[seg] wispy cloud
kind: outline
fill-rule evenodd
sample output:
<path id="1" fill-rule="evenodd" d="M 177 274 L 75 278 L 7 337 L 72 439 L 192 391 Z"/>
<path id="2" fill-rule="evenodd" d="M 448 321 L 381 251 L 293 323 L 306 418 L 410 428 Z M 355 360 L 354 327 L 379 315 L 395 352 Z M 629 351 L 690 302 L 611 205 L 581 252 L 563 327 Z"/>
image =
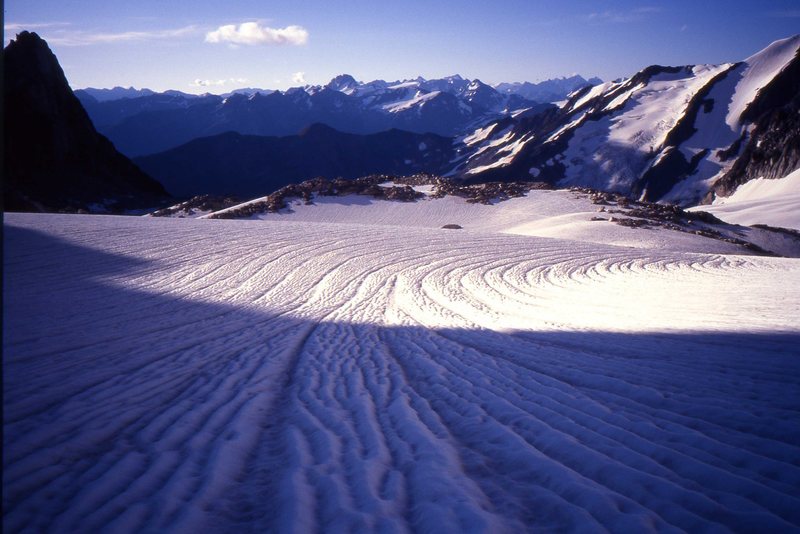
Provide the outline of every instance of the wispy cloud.
<path id="1" fill-rule="evenodd" d="M 204 87 L 223 86 L 228 84 L 237 85 L 246 84 L 249 80 L 246 78 L 227 78 L 229 79 L 209 80 L 196 79 L 188 85 L 192 87 Z"/>
<path id="2" fill-rule="evenodd" d="M 65 27 L 71 24 L 67 22 L 49 22 L 45 23 L 8 23 L 4 24 L 4 32 L 14 32 L 26 30 L 32 31 L 43 29 Z"/>
<path id="3" fill-rule="evenodd" d="M 304 85 L 306 84 L 305 73 L 305 72 L 300 71 L 292 74 L 292 78 L 291 78 L 293 83 Z"/>
<path id="4" fill-rule="evenodd" d="M 618 11 L 608 10 L 600 12 L 592 12 L 585 16 L 585 20 L 592 23 L 628 23 L 640 21 L 652 15 L 662 12 L 663 8 L 656 6 L 642 6 L 631 10 L 623 11 Z"/>
<path id="5" fill-rule="evenodd" d="M 156 40 L 166 40 L 179 38 L 202 33 L 202 29 L 195 26 L 188 26 L 181 28 L 160 30 L 115 32 L 97 32 L 71 29 L 55 28 L 44 36 L 50 44 L 65 46 L 86 46 L 98 44 L 106 44 L 124 42 L 136 42 Z"/>
<path id="6" fill-rule="evenodd" d="M 211 43 L 224 43 L 251 45 L 302 45 L 307 43 L 309 34 L 305 28 L 295 25 L 291 25 L 284 28 L 272 28 L 262 25 L 258 22 L 245 22 L 237 26 L 233 24 L 220 26 L 217 30 L 208 32 L 205 37 L 205 41 Z"/>

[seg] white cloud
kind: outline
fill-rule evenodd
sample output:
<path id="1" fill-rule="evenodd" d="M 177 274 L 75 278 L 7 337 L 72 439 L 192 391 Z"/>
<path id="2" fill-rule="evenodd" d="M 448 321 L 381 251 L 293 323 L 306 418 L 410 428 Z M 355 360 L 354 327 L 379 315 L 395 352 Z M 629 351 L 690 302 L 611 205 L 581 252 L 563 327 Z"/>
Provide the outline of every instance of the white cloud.
<path id="1" fill-rule="evenodd" d="M 223 86 L 228 84 L 237 85 L 246 84 L 249 80 L 246 78 L 227 78 L 229 79 L 208 80 L 196 79 L 188 85 L 192 87 L 204 87 Z"/>
<path id="2" fill-rule="evenodd" d="M 644 6 L 633 9 L 634 13 L 644 14 L 651 13 L 659 13 L 663 12 L 663 8 L 660 6 Z"/>
<path id="3" fill-rule="evenodd" d="M 66 46 L 85 46 L 97 44 L 105 44 L 123 42 L 159 40 L 165 40 L 179 38 L 198 33 L 202 30 L 195 26 L 187 26 L 182 28 L 146 31 L 132 31 L 112 33 L 104 33 L 64 29 L 55 29 L 42 36 L 51 44 Z"/>
<path id="4" fill-rule="evenodd" d="M 292 82 L 298 84 L 305 85 L 306 83 L 305 76 L 305 72 L 300 71 L 292 74 Z"/>
<path id="5" fill-rule="evenodd" d="M 302 45 L 307 43 L 309 34 L 307 30 L 301 26 L 291 25 L 284 28 L 271 28 L 261 25 L 257 22 L 245 22 L 237 26 L 233 24 L 220 26 L 217 30 L 208 32 L 205 37 L 205 41 L 211 43 L 226 43 L 253 45 L 261 44 L 272 45 Z"/>
<path id="6" fill-rule="evenodd" d="M 203 87 L 220 86 L 225 84 L 227 80 L 206 80 L 196 79 L 188 85 L 195 87 Z"/>

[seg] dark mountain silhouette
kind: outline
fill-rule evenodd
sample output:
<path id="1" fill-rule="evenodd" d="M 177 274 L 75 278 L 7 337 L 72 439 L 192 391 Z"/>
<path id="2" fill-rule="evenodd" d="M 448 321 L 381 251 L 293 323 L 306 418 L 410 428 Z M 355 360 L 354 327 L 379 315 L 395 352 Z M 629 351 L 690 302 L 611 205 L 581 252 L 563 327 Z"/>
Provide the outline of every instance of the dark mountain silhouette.
<path id="1" fill-rule="evenodd" d="M 392 174 L 405 175 L 420 172 L 439 172 L 452 158 L 454 153 L 451 139 L 433 134 L 419 134 L 397 130 L 391 130 L 369 135 L 347 134 L 321 124 L 314 124 L 296 136 L 274 137 L 244 135 L 233 132 L 194 140 L 180 147 L 158 154 L 136 158 L 136 163 L 164 184 L 168 191 L 179 198 L 201 194 L 234 195 L 247 198 L 269 194 L 283 186 L 319 176 L 350 179 L 370 174 Z"/>
<path id="2" fill-rule="evenodd" d="M 4 49 L 4 103 L 5 125 L 4 148 L 4 209 L 14 211 L 92 210 L 97 211 L 116 211 L 154 206 L 167 197 L 163 187 L 116 150 L 110 141 L 98 133 L 78 100 L 73 94 L 58 62 L 46 43 L 36 33 L 22 32 Z"/>

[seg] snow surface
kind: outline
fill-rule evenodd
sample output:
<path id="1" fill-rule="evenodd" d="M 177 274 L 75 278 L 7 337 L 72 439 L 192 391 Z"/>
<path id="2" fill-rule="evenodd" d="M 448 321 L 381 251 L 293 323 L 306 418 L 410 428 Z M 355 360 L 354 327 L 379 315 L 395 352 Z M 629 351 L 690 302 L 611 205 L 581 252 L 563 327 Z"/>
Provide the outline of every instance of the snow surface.
<path id="1" fill-rule="evenodd" d="M 800 173 L 800 168 L 782 179 L 760 179 L 752 180 L 738 187 L 734 194 L 729 197 L 718 197 L 711 206 L 699 206 L 693 209 L 710 212 L 722 220 L 732 223 L 745 225 L 764 224 L 771 226 L 800 230 Z"/>
<path id="2" fill-rule="evenodd" d="M 5 214 L 4 241 L 4 531 L 108 532 L 427 531 L 433 532 L 790 530 L 800 528 L 800 357 L 800 262 L 790 259 L 684 252 L 689 235 L 651 229 L 673 248 L 631 248 L 596 242 L 507 234 L 514 225 L 570 216 L 564 206 L 585 201 L 556 192 L 537 192 L 541 213 L 519 218 L 534 206 L 513 200 L 496 205 L 446 209 L 401 226 L 353 222 L 373 204 L 352 205 L 334 222 L 323 222 L 318 210 L 341 208 L 320 204 L 262 221 L 174 219 L 71 215 Z M 444 219 L 469 227 L 453 231 L 431 227 Z M 597 230 L 647 232 L 595 221 Z M 496 212 L 494 221 L 466 218 Z"/>
<path id="3" fill-rule="evenodd" d="M 588 195 L 566 191 L 533 190 L 523 197 L 509 199 L 493 205 L 470 203 L 459 197 L 425 198 L 415 202 L 389 202 L 362 195 L 328 196 L 314 196 L 310 206 L 298 198 L 287 199 L 289 207 L 278 213 L 260 213 L 250 217 L 257 220 L 360 224 L 369 227 L 373 225 L 438 229 L 447 224 L 457 224 L 467 231 L 498 233 L 557 238 L 630 247 L 678 250 L 689 252 L 741 253 L 743 249 L 730 243 L 689 233 L 655 231 L 643 228 L 631 228 L 592 219 L 600 216 L 607 219 L 611 214 L 598 212 L 598 207 L 589 200 Z M 216 212 L 220 214 L 236 210 L 249 204 L 263 202 L 264 197 Z M 431 193 L 431 186 L 415 186 L 414 189 L 427 194 Z M 786 250 L 787 255 L 800 256 L 800 250 Z M 392 186 L 393 182 L 384 182 L 382 186 Z M 730 237 L 742 237 L 734 233 Z"/>
<path id="4" fill-rule="evenodd" d="M 617 110 L 614 114 L 607 115 L 593 121 L 575 121 L 579 125 L 575 130 L 564 153 L 565 159 L 565 177 L 559 184 L 563 186 L 578 185 L 619 192 L 629 191 L 645 169 L 649 160 L 656 150 L 660 150 L 668 134 L 683 115 L 692 97 L 715 76 L 730 66 L 705 66 L 683 69 L 676 73 L 662 73 L 652 77 L 647 85 L 637 85 L 619 95 L 606 106 L 606 110 Z"/>
<path id="5" fill-rule="evenodd" d="M 613 82 L 605 82 L 598 85 L 593 86 L 586 94 L 576 101 L 571 110 L 576 110 L 596 97 L 608 91 L 620 84 Z"/>
<path id="6" fill-rule="evenodd" d="M 728 113 L 726 119 L 727 124 L 733 128 L 739 127 L 740 118 L 749 103 L 753 101 L 757 94 L 759 89 L 766 86 L 795 56 L 800 48 L 800 34 L 792 37 L 776 41 L 763 50 L 744 60 L 747 67 L 744 71 L 742 80 L 737 86 L 728 106 Z"/>
<path id="7" fill-rule="evenodd" d="M 440 90 L 426 93 L 421 91 L 418 91 L 409 98 L 383 105 L 382 109 L 390 113 L 396 113 L 413 108 L 418 105 L 422 105 L 427 102 L 435 98 L 441 94 Z"/>

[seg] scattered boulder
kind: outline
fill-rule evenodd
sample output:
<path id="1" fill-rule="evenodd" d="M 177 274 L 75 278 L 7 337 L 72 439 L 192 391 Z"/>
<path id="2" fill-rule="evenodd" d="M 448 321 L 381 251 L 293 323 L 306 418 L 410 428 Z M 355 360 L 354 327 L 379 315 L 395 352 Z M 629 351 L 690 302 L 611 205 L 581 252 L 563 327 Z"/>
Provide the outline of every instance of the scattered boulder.
<path id="1" fill-rule="evenodd" d="M 225 209 L 243 202 L 235 197 L 223 197 L 211 195 L 200 195 L 175 205 L 152 212 L 150 215 L 154 217 L 168 217 L 177 216 L 181 217 L 184 213 L 190 216 L 194 215 L 196 211 L 205 212 L 213 212 Z"/>

